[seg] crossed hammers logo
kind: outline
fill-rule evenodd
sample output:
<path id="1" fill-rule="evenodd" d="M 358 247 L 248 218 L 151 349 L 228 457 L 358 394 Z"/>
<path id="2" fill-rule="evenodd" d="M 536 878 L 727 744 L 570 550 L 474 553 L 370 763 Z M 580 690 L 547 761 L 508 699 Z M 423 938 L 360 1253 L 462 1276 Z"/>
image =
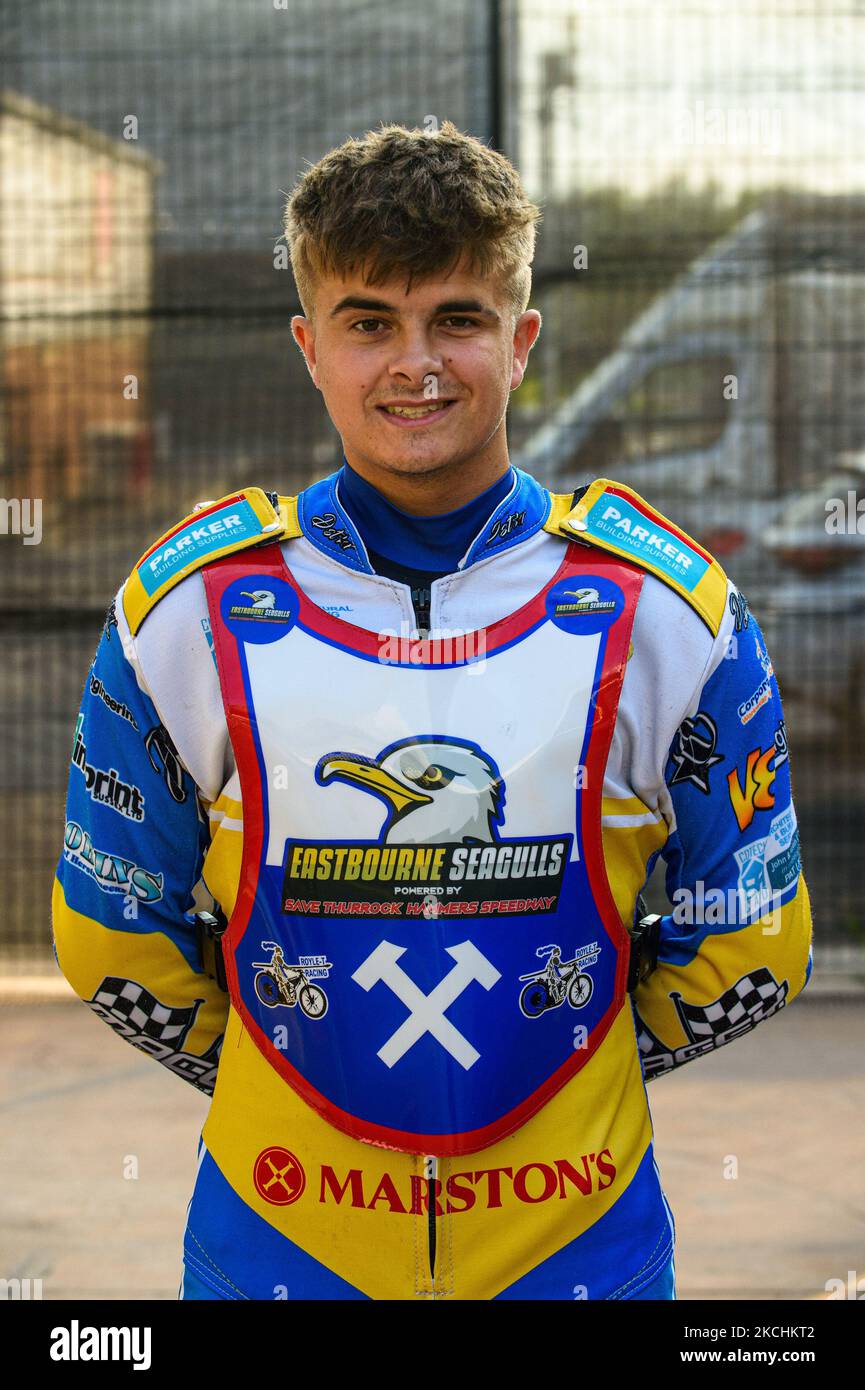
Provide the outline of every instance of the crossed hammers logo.
<path id="1" fill-rule="evenodd" d="M 304 1170 L 295 1156 L 282 1147 L 273 1146 L 261 1152 L 255 1163 L 253 1174 L 256 1190 L 263 1199 L 274 1205 L 288 1205 L 297 1200 L 305 1189 L 306 1181 Z"/>

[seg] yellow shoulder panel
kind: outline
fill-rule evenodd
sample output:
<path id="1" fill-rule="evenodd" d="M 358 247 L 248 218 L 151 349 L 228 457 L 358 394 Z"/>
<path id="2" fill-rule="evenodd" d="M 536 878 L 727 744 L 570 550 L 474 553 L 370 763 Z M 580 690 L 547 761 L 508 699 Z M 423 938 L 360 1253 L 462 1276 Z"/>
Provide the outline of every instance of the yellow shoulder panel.
<path id="1" fill-rule="evenodd" d="M 571 512 L 573 493 L 558 494 L 554 492 L 551 496 L 551 509 L 543 528 L 557 534 L 561 534 L 561 525 Z"/>
<path id="2" fill-rule="evenodd" d="M 727 582 L 725 573 L 716 560 L 700 545 L 627 486 L 612 480 L 602 478 L 594 480 L 573 509 L 568 505 L 572 494 L 553 494 L 551 512 L 544 529 L 598 547 L 634 563 L 654 575 L 673 589 L 697 612 L 713 634 L 717 636 L 727 603 Z"/>
<path id="3" fill-rule="evenodd" d="M 208 503 L 168 530 L 138 561 L 124 587 L 123 609 L 133 636 L 156 603 L 178 583 L 205 564 L 231 553 L 266 542 L 281 541 L 299 535 L 296 497 L 278 497 L 274 508 L 265 491 L 253 486 Z"/>

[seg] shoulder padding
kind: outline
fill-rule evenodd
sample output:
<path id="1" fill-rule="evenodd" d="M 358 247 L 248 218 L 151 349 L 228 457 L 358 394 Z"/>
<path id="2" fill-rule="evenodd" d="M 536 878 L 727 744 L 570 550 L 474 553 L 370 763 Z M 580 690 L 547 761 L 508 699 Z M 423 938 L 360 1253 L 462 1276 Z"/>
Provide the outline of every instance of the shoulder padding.
<path id="1" fill-rule="evenodd" d="M 553 494 L 551 512 L 544 529 L 601 549 L 634 563 L 664 582 L 695 610 L 716 638 L 727 606 L 727 577 L 718 562 L 700 545 L 627 486 L 602 477 L 593 481 L 574 506 L 570 506 L 572 494 Z"/>
<path id="2" fill-rule="evenodd" d="M 148 549 L 134 567 L 123 589 L 123 608 L 131 633 L 135 635 L 148 614 L 164 595 L 183 579 L 206 564 L 231 553 L 261 544 L 279 542 L 299 535 L 296 497 L 277 497 L 275 507 L 262 488 L 251 487 L 206 504 L 171 528 Z"/>

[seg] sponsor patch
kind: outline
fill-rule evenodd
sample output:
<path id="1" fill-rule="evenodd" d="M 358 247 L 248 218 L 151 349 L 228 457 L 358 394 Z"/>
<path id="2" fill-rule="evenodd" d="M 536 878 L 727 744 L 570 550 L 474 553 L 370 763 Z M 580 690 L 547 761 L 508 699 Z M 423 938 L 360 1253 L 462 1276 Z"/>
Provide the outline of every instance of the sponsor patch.
<path id="1" fill-rule="evenodd" d="M 102 701 L 110 711 L 130 724 L 134 730 L 138 730 L 138 723 L 128 705 L 112 696 L 105 686 L 101 679 L 91 672 L 89 680 L 89 689 L 91 694 Z"/>
<path id="2" fill-rule="evenodd" d="M 624 609 L 624 597 L 620 588 L 610 580 L 602 576 L 590 576 L 580 575 L 577 580 L 561 580 L 552 586 L 546 595 L 546 608 L 548 616 L 557 627 L 569 633 L 584 634 L 605 632 Z"/>
<path id="3" fill-rule="evenodd" d="M 744 772 L 740 775 L 739 768 L 735 768 L 727 775 L 729 796 L 739 827 L 742 832 L 749 827 L 757 811 L 774 809 L 775 799 L 773 790 L 776 772 L 774 764 L 779 752 L 774 741 L 765 751 L 758 746 L 748 752 Z"/>
<path id="4" fill-rule="evenodd" d="M 599 1151 L 546 1161 L 531 1160 L 519 1166 L 490 1167 L 449 1173 L 445 1180 L 414 1174 L 380 1172 L 372 1175 L 358 1167 L 339 1171 L 329 1164 L 321 1163 L 318 1201 L 322 1204 L 385 1211 L 395 1215 L 456 1214 L 472 1210 L 490 1210 L 521 1203 L 533 1206 L 551 1200 L 556 1202 L 578 1196 L 589 1197 L 610 1187 L 617 1176 L 617 1165 L 610 1148 Z"/>
<path id="5" fill-rule="evenodd" d="M 218 552 L 225 546 L 263 534 L 263 525 L 246 499 L 239 499 L 189 521 L 183 528 L 171 536 L 154 551 L 139 562 L 136 572 L 147 595 L 151 597 L 169 580 L 191 562 L 203 556 Z"/>
<path id="6" fill-rule="evenodd" d="M 267 1007 L 299 1007 L 301 1013 L 313 1020 L 321 1019 L 327 1013 L 328 1001 L 325 991 L 316 981 L 328 978 L 333 965 L 323 955 L 300 955 L 297 962 L 286 962 L 280 944 L 270 941 L 262 941 L 262 949 L 272 952 L 269 961 L 252 962 L 252 967 L 257 972 L 254 978 L 254 988 L 259 1001 Z"/>
<path id="7" fill-rule="evenodd" d="M 130 896 L 141 902 L 150 903 L 162 900 L 165 876 L 147 869 L 121 856 L 99 849 L 93 844 L 90 834 L 74 821 L 67 821 L 64 838 L 64 858 L 70 865 L 91 877 L 102 892 Z"/>
<path id="8" fill-rule="evenodd" d="M 800 872 L 799 837 L 793 807 L 789 806 L 771 821 L 769 834 L 733 852 L 739 870 L 738 885 L 742 913 L 753 916 L 760 909 L 772 903 L 777 896 L 796 882 Z"/>
<path id="9" fill-rule="evenodd" d="M 709 562 L 681 538 L 658 521 L 650 519 L 625 498 L 602 493 L 589 510 L 584 521 L 587 533 L 615 546 L 624 553 L 654 566 L 688 591 L 693 591 L 709 568 Z"/>
<path id="10" fill-rule="evenodd" d="M 715 752 L 717 741 L 717 727 L 713 719 L 703 711 L 699 711 L 695 716 L 684 720 L 677 733 L 676 744 L 671 756 L 675 766 L 670 785 L 689 782 L 706 795 L 710 794 L 709 774 L 712 766 L 723 761 L 723 756 Z"/>
<path id="11" fill-rule="evenodd" d="M 422 844 L 403 846 L 386 846 L 360 842 L 316 842 L 291 840 L 286 843 L 283 885 L 283 911 L 311 915 L 457 916 L 520 913 L 547 913 L 555 911 L 573 836 L 549 839 L 515 840 L 484 846 Z M 516 891 L 532 888 L 532 896 L 513 897 Z M 449 898 L 459 891 L 460 899 Z"/>
<path id="12" fill-rule="evenodd" d="M 756 643 L 757 656 L 764 671 L 764 677 L 751 696 L 738 707 L 738 716 L 741 724 L 745 725 L 771 700 L 771 679 L 774 673 L 774 668 L 766 650 L 761 646 L 759 639 Z"/>
<path id="13" fill-rule="evenodd" d="M 265 644 L 280 639 L 295 623 L 299 609 L 297 595 L 289 584 L 277 578 L 268 578 L 262 582 L 260 575 L 254 575 L 234 581 L 226 588 L 221 600 L 221 612 L 224 623 L 239 640 L 254 644 Z"/>
<path id="14" fill-rule="evenodd" d="M 770 678 L 766 677 L 748 699 L 739 706 L 737 712 L 741 724 L 745 725 L 771 700 L 771 689 Z"/>
<path id="15" fill-rule="evenodd" d="M 570 960 L 562 961 L 559 945 L 550 945 L 537 948 L 537 957 L 546 957 L 546 967 L 518 977 L 525 982 L 519 998 L 521 1012 L 528 1018 L 537 1018 L 551 1009 L 558 1008 L 566 1001 L 574 1009 L 583 1008 L 592 997 L 594 983 L 587 970 L 597 963 L 602 947 L 596 940 L 578 949 Z"/>
<path id="16" fill-rule="evenodd" d="M 92 801 L 108 806 L 129 820 L 140 822 L 145 818 L 145 796 L 135 784 L 123 782 L 116 769 L 102 770 L 87 762 L 86 746 L 83 734 L 84 715 L 78 714 L 71 762 L 84 778 L 86 791 Z"/>

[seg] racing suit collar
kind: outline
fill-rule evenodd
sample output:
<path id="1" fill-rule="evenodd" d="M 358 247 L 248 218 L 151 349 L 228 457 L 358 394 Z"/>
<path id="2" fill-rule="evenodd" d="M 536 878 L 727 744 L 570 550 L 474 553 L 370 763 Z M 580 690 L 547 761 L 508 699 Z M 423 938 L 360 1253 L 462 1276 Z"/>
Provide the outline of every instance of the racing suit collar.
<path id="1" fill-rule="evenodd" d="M 339 469 L 300 492 L 298 496 L 298 518 L 303 534 L 319 551 L 354 571 L 371 575 L 375 573 L 359 530 L 341 499 L 338 484 L 343 470 Z M 549 516 L 551 501 L 550 493 L 531 475 L 513 465 L 514 482 L 511 489 L 500 501 L 472 540 L 456 567 L 460 571 L 526 540 L 541 528 Z"/>

